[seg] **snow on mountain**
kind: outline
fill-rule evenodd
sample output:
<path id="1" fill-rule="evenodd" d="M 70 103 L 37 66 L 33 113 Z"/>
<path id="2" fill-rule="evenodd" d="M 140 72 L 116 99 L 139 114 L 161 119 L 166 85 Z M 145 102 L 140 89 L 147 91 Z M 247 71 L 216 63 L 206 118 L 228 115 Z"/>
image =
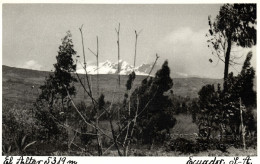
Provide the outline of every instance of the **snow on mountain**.
<path id="1" fill-rule="evenodd" d="M 150 64 L 143 64 L 139 66 L 134 69 L 134 67 L 125 61 L 121 60 L 119 61 L 120 71 L 120 75 L 128 75 L 134 70 L 136 74 L 136 75 L 140 75 L 147 76 L 149 73 L 153 65 L 152 63 Z M 99 74 L 117 74 L 118 70 L 118 65 L 117 61 L 116 63 L 111 62 L 108 60 L 104 61 L 106 62 L 99 63 L 99 68 L 98 70 L 96 66 L 97 65 L 89 65 L 87 66 L 87 70 L 88 74 L 97 74 L 97 70 Z M 189 77 L 189 75 L 179 72 L 175 72 L 171 71 L 171 76 L 174 78 L 185 78 Z M 155 74 L 161 67 L 157 65 L 155 65 L 150 75 L 152 76 L 156 75 Z M 86 73 L 85 72 L 83 68 L 77 70 L 77 73 L 82 74 Z"/>
<path id="2" fill-rule="evenodd" d="M 113 63 L 108 60 L 107 61 L 100 63 L 99 64 L 99 69 L 97 69 L 96 65 L 91 65 L 87 66 L 87 70 L 88 74 L 97 74 L 97 70 L 99 74 L 117 74 L 118 72 L 118 63 Z M 127 61 L 120 60 L 119 63 L 120 71 L 120 75 L 127 75 L 131 73 L 134 69 L 137 75 L 148 75 L 149 71 L 148 73 L 145 71 L 139 71 L 138 68 L 138 66 L 135 70 L 134 67 L 126 62 Z M 78 68 L 77 73 L 83 74 L 85 73 L 84 69 L 79 69 Z"/>
<path id="3" fill-rule="evenodd" d="M 136 70 L 138 70 L 140 72 L 145 72 L 143 73 L 149 74 L 150 71 L 153 65 L 154 64 L 143 64 L 136 68 Z M 186 78 L 190 77 L 189 75 L 184 73 L 171 71 L 171 77 L 176 78 Z M 158 65 L 155 65 L 151 73 L 151 75 L 155 75 L 156 72 L 160 69 L 162 68 Z"/>
<path id="4" fill-rule="evenodd" d="M 155 75 L 155 73 L 161 68 L 157 65 L 155 65 L 151 73 L 150 72 L 152 68 L 153 64 L 143 64 L 136 68 L 136 70 L 139 70 L 137 71 L 142 72 L 148 74 L 150 73 L 151 75 Z"/>

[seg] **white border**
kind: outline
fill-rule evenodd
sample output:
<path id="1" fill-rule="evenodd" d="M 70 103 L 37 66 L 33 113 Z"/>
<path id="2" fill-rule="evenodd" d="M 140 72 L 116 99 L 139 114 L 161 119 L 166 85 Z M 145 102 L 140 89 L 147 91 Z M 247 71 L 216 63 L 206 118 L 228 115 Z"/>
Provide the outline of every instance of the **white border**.
<path id="1" fill-rule="evenodd" d="M 231 3 L 257 3 L 257 18 L 259 18 L 259 3 L 255 0 L 225 0 L 227 1 L 221 0 L 184 0 L 186 1 L 180 0 L 176 0 L 172 1 L 168 0 L 64 0 L 60 1 L 56 0 L 1 0 L 1 4 L 0 9 L 1 13 L 0 22 L 1 26 L 1 30 L 0 34 L 1 38 L 0 42 L 1 44 L 1 56 L 0 61 L 2 64 L 2 7 L 3 3 L 53 3 L 57 4 L 59 3 L 68 4 L 72 3 L 73 4 L 208 4 Z M 90 163 L 101 164 L 113 162 L 115 164 L 120 164 L 122 163 L 127 164 L 139 162 L 143 162 L 151 164 L 166 163 L 187 163 L 190 157 L 130 157 L 117 158 L 113 157 L 76 157 L 70 156 L 66 159 L 74 160 L 80 163 Z M 260 154 L 259 147 L 259 139 L 258 141 L 257 148 L 257 157 L 252 157 L 252 164 L 259 163 L 260 159 L 259 152 Z M 0 88 L 1 92 L 0 100 L 1 110 L 2 114 L 2 66 L 0 69 L 1 78 L 0 76 L 1 82 Z M 258 138 L 259 138 L 260 129 L 259 124 L 260 113 L 258 110 L 257 115 L 257 124 Z M 217 159 L 224 159 L 226 164 L 228 164 L 230 160 L 233 160 L 233 157 L 217 157 Z M 257 51 L 257 68 L 260 62 L 260 57 L 258 57 L 259 53 L 259 44 L 258 42 L 256 53 Z M 206 159 L 210 160 L 215 157 L 194 157 L 194 159 Z M 47 157 L 40 156 L 38 157 L 34 157 L 38 160 L 46 160 Z M 259 92 L 259 80 L 257 80 L 257 93 Z M 260 72 L 257 70 L 255 75 L 260 78 Z M 258 94 L 257 95 L 257 105 L 260 101 Z M 1 156 L 0 161 L 2 163 L 5 157 Z M 0 143 L 2 147 L 2 135 L 1 136 Z M 2 116 L 1 114 L 0 123 L 2 125 Z M 2 126 L 0 128 L 0 133 L 2 134 Z M 0 149 L 0 154 L 2 155 L 2 148 Z M 257 27 L 257 31 L 259 31 L 259 25 Z M 259 32 L 257 34 L 257 38 L 259 38 Z M 17 159 L 19 157 L 13 157 Z M 12 162 L 15 163 L 17 162 Z"/>

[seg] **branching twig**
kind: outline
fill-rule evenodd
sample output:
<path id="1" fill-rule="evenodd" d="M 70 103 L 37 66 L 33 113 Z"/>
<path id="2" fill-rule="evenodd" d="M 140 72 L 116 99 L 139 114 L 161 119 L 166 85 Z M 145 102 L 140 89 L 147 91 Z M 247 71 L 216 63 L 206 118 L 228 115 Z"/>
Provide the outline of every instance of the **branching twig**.
<path id="1" fill-rule="evenodd" d="M 109 150 L 116 144 L 114 143 L 112 144 L 105 150 L 103 154 L 104 154 Z"/>
<path id="2" fill-rule="evenodd" d="M 118 152 L 120 156 L 122 155 L 118 147 L 119 146 L 117 145 L 122 143 L 118 142 L 115 136 L 115 132 L 113 127 L 111 115 L 110 118 L 110 123 L 112 132 L 113 138 L 111 137 L 107 134 L 101 129 L 96 125 L 91 122 L 88 122 L 81 113 L 76 106 L 67 89 L 67 95 L 73 106 L 77 112 L 81 117 L 86 124 L 92 127 L 98 131 L 102 133 L 102 135 L 106 136 L 107 137 L 112 140 L 114 140 L 115 144 L 118 149 Z M 105 108 L 103 108 L 107 111 L 105 112 L 108 112 Z M 98 134 L 97 136 L 99 136 Z"/>
<path id="3" fill-rule="evenodd" d="M 135 115 L 133 122 L 133 126 L 130 133 L 130 137 L 127 141 L 125 149 L 125 154 L 127 157 L 129 146 L 129 145 L 133 136 L 133 134 L 136 124 L 138 115 L 139 107 L 139 98 L 137 94 L 137 107 Z"/>
<path id="4" fill-rule="evenodd" d="M 99 97 L 99 48 L 98 35 L 97 38 L 97 51 L 95 54 L 89 47 L 88 49 L 95 57 L 96 55 L 97 66 L 97 70 L 96 68 L 97 74 L 97 94 Z"/>
<path id="5" fill-rule="evenodd" d="M 86 152 L 84 148 L 82 148 L 73 142 L 71 143 L 82 151 L 82 152 L 87 153 L 92 156 L 93 156 L 93 154 L 89 152 Z"/>
<path id="6" fill-rule="evenodd" d="M 96 100 L 94 99 L 92 95 L 86 88 L 79 76 L 77 72 L 76 73 L 77 77 L 80 83 L 84 90 L 88 95 L 91 99 L 94 106 L 97 104 Z"/>
<path id="7" fill-rule="evenodd" d="M 143 31 L 141 30 L 137 33 L 136 29 L 135 31 L 135 37 L 136 35 L 135 40 L 135 49 L 134 62 L 134 70 L 136 65 L 136 61 L 137 47 L 137 42 L 139 34 Z"/>
<path id="8" fill-rule="evenodd" d="M 75 132 L 80 134 L 93 135 L 93 136 L 97 134 L 91 133 L 86 133 L 88 132 L 84 133 L 83 133 L 68 125 L 62 123 L 51 113 L 50 112 L 51 117 L 55 120 L 57 120 L 55 122 L 59 124 L 61 126 L 65 128 L 69 128 Z M 37 110 L 36 110 L 36 112 L 41 112 Z M 38 105 L 37 101 L 36 104 Z"/>
<path id="9" fill-rule="evenodd" d="M 110 107 L 110 111 L 106 111 L 108 110 L 105 111 L 109 114 L 109 119 L 110 127 L 112 131 L 112 133 L 114 144 L 117 150 L 119 155 L 122 156 L 122 154 L 119 149 L 118 144 L 117 138 L 115 134 L 115 132 L 112 121 L 112 116 L 110 112 L 111 112 L 112 105 L 114 100 L 114 95 L 113 93 L 113 97 Z"/>
<path id="10" fill-rule="evenodd" d="M 151 99 L 148 101 L 144 108 L 140 111 L 136 117 L 140 116 L 145 110 L 148 106 L 152 100 L 153 100 L 157 93 L 158 89 L 159 88 L 157 88 Z M 132 120 L 133 122 L 135 118 L 133 118 L 127 125 L 122 128 L 120 133 L 119 133 L 117 137 L 119 137 L 124 130 L 126 129 L 129 124 L 131 124 Z"/>
<path id="11" fill-rule="evenodd" d="M 149 77 L 151 73 L 154 68 L 154 66 L 155 66 L 157 61 L 159 57 L 157 53 L 156 52 L 156 57 L 155 62 L 154 62 L 152 67 L 149 73 L 146 78 L 148 78 Z"/>
<path id="12" fill-rule="evenodd" d="M 115 27 L 115 30 L 117 34 L 117 39 L 118 53 L 118 83 L 120 89 L 120 72 L 121 70 L 119 62 L 120 60 L 120 42 L 119 38 L 120 32 L 120 22 L 117 30 Z"/>
<path id="13" fill-rule="evenodd" d="M 83 67 L 85 71 L 86 72 L 87 72 L 86 69 L 86 60 L 85 53 L 84 44 L 83 31 L 82 33 L 83 23 L 82 25 L 79 29 L 81 34 L 82 45 L 83 53 L 84 63 L 84 67 Z M 84 87 L 85 85 L 85 77 L 84 79 Z M 84 100 L 85 98 L 85 90 L 84 92 Z"/>

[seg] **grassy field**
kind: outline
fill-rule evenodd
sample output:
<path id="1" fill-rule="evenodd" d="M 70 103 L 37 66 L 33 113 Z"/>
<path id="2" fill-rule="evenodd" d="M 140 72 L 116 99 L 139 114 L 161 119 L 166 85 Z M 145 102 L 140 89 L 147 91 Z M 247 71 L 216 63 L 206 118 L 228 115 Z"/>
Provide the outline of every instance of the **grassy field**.
<path id="1" fill-rule="evenodd" d="M 171 137 L 174 138 L 182 137 L 183 138 L 194 140 L 196 139 L 196 134 L 198 134 L 198 127 L 194 122 L 193 124 L 191 115 L 179 114 L 181 115 L 175 115 L 174 117 L 176 118 L 177 122 L 175 126 L 171 129 Z"/>
<path id="2" fill-rule="evenodd" d="M 185 153 L 178 151 L 167 151 L 165 145 L 153 145 L 152 147 L 147 145 L 139 145 L 133 144 L 130 149 L 129 156 L 257 156 L 257 149 L 253 148 L 247 148 L 246 150 L 235 148 L 231 146 L 225 152 L 218 150 L 212 150 L 202 151 L 194 153 Z M 94 154 L 89 154 L 72 145 L 71 151 L 66 151 L 66 142 L 61 146 L 54 143 L 43 142 L 39 141 L 37 144 L 33 145 L 27 149 L 27 155 L 56 156 L 68 156 L 72 155 L 77 156 L 96 155 Z M 177 121 L 176 125 L 171 130 L 171 135 L 172 139 L 180 137 L 189 139 L 195 141 L 196 137 L 193 133 L 198 133 L 198 128 L 196 124 L 192 123 L 191 116 L 187 115 L 179 114 L 174 116 Z M 118 156 L 118 152 L 115 148 L 111 148 L 111 150 L 107 151 L 103 156 Z M 104 130 L 110 129 L 108 121 L 100 121 L 100 128 Z M 110 147 L 109 139 L 105 140 L 103 139 L 103 144 L 104 148 Z M 96 149 L 95 143 L 97 141 L 93 138 L 92 144 L 88 145 L 89 149 Z M 15 151 L 7 155 L 19 155 L 19 152 Z M 75 141 L 76 144 L 81 142 L 78 137 Z M 117 122 L 113 121 L 114 127 L 117 127 L 116 123 Z"/>
<path id="3" fill-rule="evenodd" d="M 2 78 L 3 88 L 2 92 L 3 96 L 3 104 L 11 103 L 14 104 L 19 104 L 30 103 L 34 102 L 40 92 L 39 86 L 43 84 L 45 79 L 50 72 L 38 71 L 16 68 L 6 66 L 2 66 Z M 179 95 L 184 97 L 188 96 L 192 98 L 199 96 L 197 94 L 203 85 L 210 84 L 215 84 L 223 82 L 221 79 L 194 78 L 174 78 L 173 80 L 174 84 L 172 90 L 175 95 Z M 100 79 L 99 84 L 100 88 L 100 92 L 104 94 L 106 101 L 111 101 L 113 96 L 111 95 L 115 95 L 115 101 L 122 101 L 126 89 L 125 85 L 128 78 L 127 76 L 121 76 L 121 85 L 120 89 L 116 89 L 117 79 L 117 75 L 100 75 Z M 83 100 L 84 95 L 84 91 L 79 83 L 75 83 L 77 94 L 73 99 L 77 102 Z M 95 98 L 96 88 L 96 76 L 91 74 L 90 78 L 92 82 L 92 88 Z M 146 76 L 137 76 L 133 87 L 137 87 Z M 79 77 L 83 78 L 83 74 Z"/>

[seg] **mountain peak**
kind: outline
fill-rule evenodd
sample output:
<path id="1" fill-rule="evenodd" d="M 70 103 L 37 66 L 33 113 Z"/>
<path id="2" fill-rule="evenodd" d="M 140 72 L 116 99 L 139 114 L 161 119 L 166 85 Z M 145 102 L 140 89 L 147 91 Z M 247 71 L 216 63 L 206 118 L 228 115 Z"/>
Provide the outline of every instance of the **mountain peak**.
<path id="1" fill-rule="evenodd" d="M 120 74 L 123 75 L 129 75 L 133 70 L 138 75 L 148 75 L 149 72 L 145 71 L 139 71 L 139 67 L 135 68 L 131 65 L 125 61 L 123 60 L 119 60 L 119 62 L 116 62 L 114 63 L 108 60 L 107 60 L 104 62 L 99 63 L 99 67 L 98 69 L 96 65 L 89 65 L 87 66 L 87 70 L 88 74 L 97 74 L 97 71 L 100 74 L 117 74 L 118 70 L 118 63 L 120 67 Z M 77 73 L 79 73 L 81 74 L 85 72 L 84 69 L 77 69 Z"/>
<path id="2" fill-rule="evenodd" d="M 96 65 L 89 65 L 87 66 L 87 70 L 88 74 L 98 74 L 96 73 L 103 74 L 117 74 L 118 72 L 118 63 L 119 63 L 120 67 L 120 75 L 128 75 L 132 72 L 135 71 L 136 75 L 139 75 L 148 76 L 152 68 L 153 64 L 154 63 L 144 63 L 134 68 L 134 66 L 130 64 L 123 60 L 119 60 L 119 62 L 111 62 L 112 61 L 106 60 L 106 61 L 99 63 L 99 67 L 98 70 Z M 190 76 L 184 73 L 180 72 L 172 72 L 171 75 L 171 77 L 176 78 L 186 78 L 190 77 Z M 153 76 L 154 76 L 157 71 L 158 69 L 159 71 L 160 67 L 161 66 L 155 65 L 150 75 Z M 84 69 L 80 68 L 82 69 L 77 69 L 77 73 L 82 74 L 86 73 L 85 72 Z"/>

